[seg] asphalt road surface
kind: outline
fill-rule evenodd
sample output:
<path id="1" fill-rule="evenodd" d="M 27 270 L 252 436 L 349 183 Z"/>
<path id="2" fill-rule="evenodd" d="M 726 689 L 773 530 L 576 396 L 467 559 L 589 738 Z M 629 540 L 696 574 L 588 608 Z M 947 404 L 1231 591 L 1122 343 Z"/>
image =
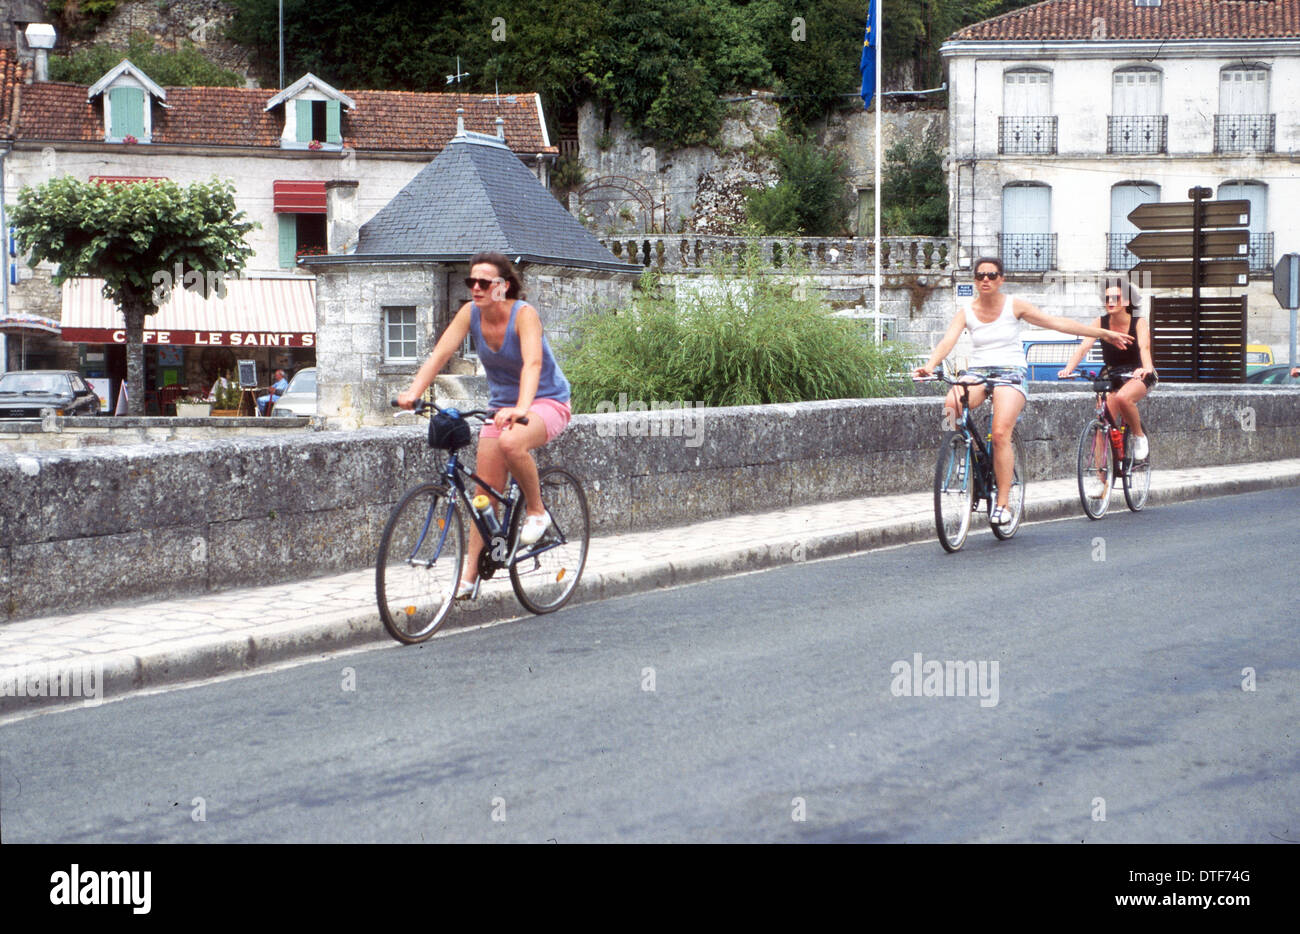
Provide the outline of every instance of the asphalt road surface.
<path id="1" fill-rule="evenodd" d="M 70 708 L 0 725 L 0 828 L 5 842 L 402 841 L 845 841 L 1300 842 L 1300 647 L 1300 488 L 1157 508 L 1024 526 L 1012 542 L 997 542 L 984 530 L 951 557 L 931 542 L 566 609 L 559 614 L 441 637 L 420 647 L 393 646 L 86 708 Z"/>

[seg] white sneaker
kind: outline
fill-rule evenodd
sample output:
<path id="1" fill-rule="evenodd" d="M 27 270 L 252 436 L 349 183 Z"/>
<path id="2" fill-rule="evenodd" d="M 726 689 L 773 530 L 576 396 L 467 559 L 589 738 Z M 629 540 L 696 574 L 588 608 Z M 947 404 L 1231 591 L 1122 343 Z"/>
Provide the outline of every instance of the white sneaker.
<path id="1" fill-rule="evenodd" d="M 1145 435 L 1139 436 L 1135 434 L 1132 438 L 1132 456 L 1135 461 L 1141 461 L 1147 459 L 1149 452 L 1149 448 L 1148 441 Z"/>
<path id="2" fill-rule="evenodd" d="M 519 534 L 519 543 L 526 546 L 530 546 L 536 543 L 550 526 L 550 519 L 549 514 L 545 513 L 541 515 L 527 515 Z"/>
<path id="3" fill-rule="evenodd" d="M 478 580 L 472 581 L 468 581 L 460 580 L 455 595 L 455 599 L 460 600 L 468 600 L 472 599 L 476 596 L 478 588 Z"/>
<path id="4" fill-rule="evenodd" d="M 1090 499 L 1098 500 L 1104 498 L 1107 494 L 1106 486 L 1102 478 L 1098 476 L 1094 473 L 1089 475 L 1085 480 L 1084 487 L 1086 496 Z"/>
<path id="5" fill-rule="evenodd" d="M 1011 509 L 1005 506 L 995 506 L 990 514 L 990 523 L 994 525 L 1003 526 L 1011 524 L 1013 520 L 1013 515 Z"/>

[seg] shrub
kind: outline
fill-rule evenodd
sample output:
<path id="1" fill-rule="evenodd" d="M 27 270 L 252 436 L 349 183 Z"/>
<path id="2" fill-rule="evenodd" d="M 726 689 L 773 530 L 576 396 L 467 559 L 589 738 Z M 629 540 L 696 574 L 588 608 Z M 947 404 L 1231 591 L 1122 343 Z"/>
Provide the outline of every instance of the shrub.
<path id="1" fill-rule="evenodd" d="M 776 135 L 764 143 L 778 162 L 781 181 L 774 187 L 750 192 L 746 204 L 747 218 L 759 232 L 767 235 L 800 234 L 807 236 L 839 235 L 847 231 L 850 201 L 846 169 L 842 155 L 821 148 L 812 138 Z"/>
<path id="2" fill-rule="evenodd" d="M 655 272 L 646 272 L 630 307 L 614 313 L 589 314 L 576 324 L 574 338 L 561 349 L 564 369 L 572 385 L 574 411 L 593 412 L 601 400 L 615 400 L 623 392 L 631 399 L 699 401 L 716 406 L 742 405 L 895 395 L 899 385 L 889 378 L 906 369 L 904 349 L 874 344 L 867 330 L 854 320 L 833 317 L 830 308 L 799 273 L 777 275 L 750 252 L 733 267 L 714 266 L 712 280 L 694 280 L 695 293 L 675 299 Z"/>

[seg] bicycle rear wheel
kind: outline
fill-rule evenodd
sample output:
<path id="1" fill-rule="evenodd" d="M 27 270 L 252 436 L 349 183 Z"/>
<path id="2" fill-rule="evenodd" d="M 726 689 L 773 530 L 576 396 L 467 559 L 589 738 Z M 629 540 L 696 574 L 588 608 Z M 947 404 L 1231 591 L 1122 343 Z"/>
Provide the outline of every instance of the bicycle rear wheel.
<path id="1" fill-rule="evenodd" d="M 1149 449 L 1147 458 L 1137 462 L 1132 455 L 1133 436 L 1127 432 L 1125 447 L 1127 467 L 1123 477 L 1123 493 L 1128 506 L 1133 512 L 1142 511 L 1147 501 L 1149 492 L 1151 463 Z"/>
<path id="2" fill-rule="evenodd" d="M 377 557 L 376 590 L 381 619 L 389 634 L 402 643 L 411 644 L 424 641 L 431 637 L 445 621 L 453 605 L 464 553 L 464 535 L 461 517 L 447 487 L 437 484 L 425 484 L 409 490 L 393 509 L 382 534 Z"/>
<path id="3" fill-rule="evenodd" d="M 961 433 L 953 431 L 944 434 L 938 453 L 934 489 L 934 504 L 936 529 L 940 543 L 946 552 L 954 552 L 961 548 L 968 534 L 971 520 L 972 483 L 971 478 L 972 469 L 970 445 Z"/>
<path id="4" fill-rule="evenodd" d="M 1012 485 L 1009 491 L 1007 506 L 1012 512 L 1012 521 L 1005 525 L 990 524 L 994 535 L 1001 540 L 1006 540 L 1014 536 L 1020 525 L 1024 514 L 1025 487 L 1023 471 L 1023 451 L 1018 430 L 1013 430 L 1011 443 L 1014 454 L 1014 469 Z M 996 488 L 994 494 L 994 503 L 996 503 Z"/>
<path id="5" fill-rule="evenodd" d="M 1091 519 L 1100 519 L 1108 509 L 1115 468 L 1107 426 L 1098 420 L 1093 420 L 1083 430 L 1079 443 L 1077 476 L 1080 501 L 1086 515 Z M 1097 492 L 1092 486 L 1101 482 L 1101 496 L 1092 495 Z"/>
<path id="6" fill-rule="evenodd" d="M 539 541 L 529 546 L 519 544 L 509 570 L 512 586 L 521 604 L 533 613 L 542 614 L 556 611 L 568 601 L 576 589 L 584 569 L 589 543 L 589 510 L 583 489 L 574 475 L 559 467 L 549 467 L 539 473 L 542 498 L 552 522 Z M 516 543 L 527 511 L 521 502 L 512 515 L 509 541 Z"/>

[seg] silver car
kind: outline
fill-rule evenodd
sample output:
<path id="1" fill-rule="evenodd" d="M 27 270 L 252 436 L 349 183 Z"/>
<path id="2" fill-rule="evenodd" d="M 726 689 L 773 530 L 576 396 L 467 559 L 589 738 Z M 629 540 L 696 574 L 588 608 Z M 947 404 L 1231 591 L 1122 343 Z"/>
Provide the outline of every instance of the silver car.
<path id="1" fill-rule="evenodd" d="M 305 416 L 310 417 L 316 415 L 316 370 L 313 366 L 301 370 L 294 375 L 285 393 L 275 404 L 270 414 L 274 416 Z"/>

